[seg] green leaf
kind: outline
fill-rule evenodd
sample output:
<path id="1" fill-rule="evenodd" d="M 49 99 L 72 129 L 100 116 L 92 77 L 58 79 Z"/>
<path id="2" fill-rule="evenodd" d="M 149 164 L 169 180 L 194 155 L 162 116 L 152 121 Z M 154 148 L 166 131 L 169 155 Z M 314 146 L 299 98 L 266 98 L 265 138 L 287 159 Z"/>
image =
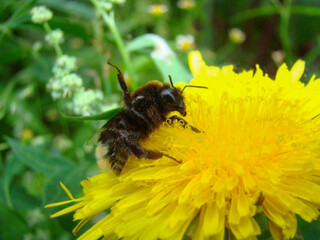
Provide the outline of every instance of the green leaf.
<path id="1" fill-rule="evenodd" d="M 50 8 L 54 10 L 57 10 L 65 13 L 68 14 L 79 16 L 87 20 L 92 20 L 95 16 L 94 10 L 92 6 L 86 3 L 79 2 L 75 1 L 55 0 L 56 1 L 48 0 L 41 0 L 37 2 L 40 5 L 45 5 Z"/>
<path id="2" fill-rule="evenodd" d="M 237 24 L 241 22 L 245 21 L 252 18 L 261 17 L 265 17 L 276 14 L 279 14 L 279 10 L 277 7 L 273 6 L 262 6 L 264 7 L 260 7 L 243 11 L 238 13 L 235 15 L 231 17 L 231 21 L 233 24 Z"/>
<path id="3" fill-rule="evenodd" d="M 23 171 L 25 167 L 24 166 L 21 162 L 14 157 L 13 157 L 6 166 L 4 172 L 4 182 L 3 184 L 4 192 L 7 204 L 11 207 L 13 207 L 12 201 L 10 195 L 10 186 L 11 182 L 15 176 Z"/>
<path id="4" fill-rule="evenodd" d="M 24 22 L 30 20 L 30 15 L 28 11 L 29 9 L 29 5 L 33 4 L 32 3 L 32 1 L 20 1 L 20 3 L 16 4 L 13 1 L 13 4 L 9 3 L 11 6 L 11 8 L 15 8 L 15 10 L 14 12 L 7 21 L 3 23 L 1 27 L 4 29 L 8 29 L 6 31 L 2 31 L 3 34 L 5 34 L 5 32 L 10 32 L 9 29 L 11 30 L 15 28 Z M 0 44 L 2 39 L 0 37 Z"/>
<path id="5" fill-rule="evenodd" d="M 89 40 L 92 38 L 91 37 L 86 28 L 85 25 L 82 24 L 77 22 L 71 21 L 70 20 L 65 18 L 55 17 L 50 22 L 50 26 L 53 28 L 58 28 L 60 29 L 66 34 L 73 37 L 79 37 L 83 39 L 84 40 Z"/>
<path id="6" fill-rule="evenodd" d="M 41 200 L 33 195 L 32 195 L 25 190 L 26 189 L 16 184 L 12 184 L 12 185 L 10 188 L 10 195 L 12 199 L 12 202 L 14 209 L 21 210 L 29 210 L 41 207 Z"/>
<path id="7" fill-rule="evenodd" d="M 243 11 L 238 13 L 235 15 L 231 17 L 231 21 L 234 25 L 252 18 L 263 17 L 267 17 L 271 15 L 278 14 L 280 14 L 280 10 L 277 7 L 273 6 L 262 6 L 264 7 L 260 7 Z M 301 6 L 297 5 L 299 6 L 291 6 L 290 9 L 290 13 L 293 15 L 297 15 L 316 16 L 320 16 L 320 7 L 312 6 Z"/>
<path id="8" fill-rule="evenodd" d="M 306 6 L 299 5 L 295 6 L 291 6 L 290 9 L 291 14 L 296 14 L 308 16 L 320 16 L 320 7 L 314 6 Z"/>
<path id="9" fill-rule="evenodd" d="M 254 217 L 257 222 L 259 225 L 261 229 L 261 232 L 267 231 L 268 229 L 268 220 L 266 216 L 262 213 L 258 213 L 260 214 L 255 215 L 255 217 Z"/>
<path id="10" fill-rule="evenodd" d="M 15 212 L 14 212 L 2 203 L 0 201 L 0 227 L 1 239 L 5 240 L 18 239 L 23 239 L 23 237 L 27 232 L 28 234 L 28 227 L 26 221 L 20 216 Z"/>
<path id="11" fill-rule="evenodd" d="M 65 192 L 60 185 L 61 181 L 70 191 L 75 197 L 79 195 L 81 191 L 81 187 L 80 183 L 83 179 L 85 176 L 85 172 L 88 167 L 88 162 L 87 164 L 86 162 L 81 164 L 69 171 L 63 171 L 59 172 L 48 181 L 45 187 L 44 200 L 44 205 L 61 201 L 69 200 L 69 198 Z M 53 208 L 52 211 L 50 209 L 49 212 L 55 212 L 58 210 L 54 209 Z"/>
<path id="12" fill-rule="evenodd" d="M 9 138 L 8 142 L 12 150 L 14 155 L 20 162 L 34 170 L 43 174 L 47 176 L 54 176 L 57 172 L 62 171 L 62 169 L 66 170 L 66 171 L 74 168 L 75 164 L 71 161 L 61 156 L 56 156 L 45 152 L 39 148 L 35 147 L 29 146 L 24 145 L 17 141 Z"/>
<path id="13" fill-rule="evenodd" d="M 79 117 L 67 116 L 62 113 L 61 112 L 62 117 L 68 120 L 73 121 L 83 121 L 102 120 L 106 120 L 110 119 L 116 115 L 119 112 L 124 108 L 122 107 L 118 107 L 104 112 L 100 114 L 89 116 Z"/>
<path id="14" fill-rule="evenodd" d="M 151 48 L 155 49 L 151 52 L 150 56 L 159 70 L 162 75 L 164 81 L 168 83 L 168 75 L 171 75 L 174 83 L 181 82 L 189 83 L 192 77 L 192 75 L 180 61 L 177 56 L 164 39 L 159 36 L 155 34 L 145 34 L 138 37 L 131 41 L 126 47 L 127 51 L 139 51 L 147 48 Z"/>
<path id="15" fill-rule="evenodd" d="M 298 215 L 297 220 L 298 218 L 298 230 L 297 232 L 302 235 L 303 239 L 307 239 L 305 240 L 312 239 L 319 239 L 320 233 L 320 224 L 319 220 L 317 221 L 307 222 L 302 219 Z"/>
<path id="16" fill-rule="evenodd" d="M 266 216 L 262 213 L 258 213 L 258 214 L 254 216 L 254 218 L 259 225 L 261 230 L 261 234 L 258 237 L 259 240 L 263 240 L 272 239 L 269 231 L 268 224 L 268 220 Z"/>
<path id="17" fill-rule="evenodd" d="M 152 48 L 155 46 L 155 42 L 153 39 L 153 34 L 145 34 L 147 35 L 143 35 L 134 39 L 126 45 L 126 50 L 131 51 L 137 51 L 142 50 L 148 48 Z"/>

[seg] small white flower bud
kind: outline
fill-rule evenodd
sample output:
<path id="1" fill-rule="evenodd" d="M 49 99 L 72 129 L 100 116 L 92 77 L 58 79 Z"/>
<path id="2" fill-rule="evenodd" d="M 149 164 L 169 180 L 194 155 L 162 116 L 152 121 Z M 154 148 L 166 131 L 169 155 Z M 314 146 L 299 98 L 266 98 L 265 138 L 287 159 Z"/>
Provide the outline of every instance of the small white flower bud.
<path id="1" fill-rule="evenodd" d="M 278 51 L 273 51 L 271 54 L 271 56 L 273 60 L 276 64 L 282 64 L 285 58 L 285 53 L 281 50 L 276 50 Z"/>
<path id="2" fill-rule="evenodd" d="M 71 97 L 73 93 L 77 92 L 81 90 L 83 86 L 83 82 L 81 78 L 76 74 L 75 73 L 71 73 L 71 74 L 66 75 L 61 78 L 56 78 L 49 81 L 48 85 L 48 89 L 51 90 L 51 95 L 53 99 L 56 99 L 64 97 Z"/>
<path id="3" fill-rule="evenodd" d="M 168 10 L 168 6 L 164 4 L 153 4 L 148 7 L 148 12 L 153 15 L 156 16 L 160 16 L 167 12 Z"/>
<path id="4" fill-rule="evenodd" d="M 49 43 L 49 45 L 53 46 L 54 45 L 63 43 L 64 39 L 64 35 L 62 30 L 58 29 L 54 29 L 56 30 L 53 30 L 45 36 L 45 40 Z"/>
<path id="5" fill-rule="evenodd" d="M 176 38 L 176 43 L 177 47 L 180 51 L 187 52 L 193 49 L 195 44 L 193 35 L 189 35 L 191 34 L 187 35 L 178 35 Z"/>
<path id="6" fill-rule="evenodd" d="M 32 8 L 31 12 L 30 12 L 32 16 L 31 17 L 32 22 L 34 23 L 41 24 L 48 21 L 52 18 L 53 14 L 51 10 L 44 6 L 39 6 Z"/>
<path id="7" fill-rule="evenodd" d="M 195 5 L 195 4 L 194 0 L 180 0 L 177 2 L 177 6 L 182 9 L 187 10 L 192 9 Z"/>
<path id="8" fill-rule="evenodd" d="M 101 6 L 104 10 L 108 11 L 112 10 L 113 6 L 111 2 L 103 1 L 101 2 Z"/>
<path id="9" fill-rule="evenodd" d="M 74 95 L 72 107 L 75 114 L 84 116 L 86 115 L 90 115 L 95 114 L 101 111 L 102 107 L 103 95 L 101 91 L 99 90 L 85 90 L 87 91 L 82 91 L 78 92 Z"/>
<path id="10" fill-rule="evenodd" d="M 52 71 L 56 77 L 61 77 L 68 74 L 76 69 L 76 58 L 72 56 L 64 55 L 57 59 L 55 63 Z"/>
<path id="11" fill-rule="evenodd" d="M 127 1 L 125 0 L 110 0 L 112 3 L 117 4 L 123 4 Z"/>
<path id="12" fill-rule="evenodd" d="M 237 28 L 234 28 L 229 31 L 229 37 L 231 41 L 237 44 L 241 44 L 245 41 L 246 37 L 246 34 L 241 30 Z"/>

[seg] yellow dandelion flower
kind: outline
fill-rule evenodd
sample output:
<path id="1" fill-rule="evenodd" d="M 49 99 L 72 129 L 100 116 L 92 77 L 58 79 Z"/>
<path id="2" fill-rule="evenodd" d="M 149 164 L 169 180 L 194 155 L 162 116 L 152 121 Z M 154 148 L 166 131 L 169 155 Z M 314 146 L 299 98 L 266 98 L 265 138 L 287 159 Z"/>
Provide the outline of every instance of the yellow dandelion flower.
<path id="1" fill-rule="evenodd" d="M 259 66 L 253 71 L 234 72 L 232 65 L 221 68 L 206 65 L 199 52 L 191 52 L 189 59 L 191 71 L 194 77 L 190 84 L 207 86 L 209 90 L 188 89 L 185 93 L 187 112 L 186 120 L 204 132 L 196 133 L 179 125 L 164 125 L 150 135 L 149 139 L 142 143 L 146 148 L 161 151 L 182 160 L 180 164 L 165 158 L 154 161 L 146 159 L 139 160 L 132 156 L 120 176 L 104 173 L 97 175 L 82 182 L 84 197 L 77 199 L 63 186 L 71 200 L 46 206 L 50 207 L 70 203 L 74 204 L 51 216 L 56 217 L 75 211 L 74 220 L 81 220 L 74 232 L 100 212 L 110 209 L 110 213 L 78 239 L 109 239 L 113 238 L 150 240 L 157 239 L 165 239 L 180 240 L 186 233 L 195 240 L 206 239 L 224 239 L 226 227 L 230 231 L 235 239 L 255 239 L 261 230 L 254 217 L 258 212 L 262 212 L 268 219 L 270 231 L 274 239 L 289 239 L 295 236 L 297 225 L 296 214 L 308 222 L 319 217 L 320 197 L 320 128 L 320 117 L 318 117 L 320 106 L 320 83 L 313 76 L 306 86 L 299 81 L 304 71 L 304 62 L 300 60 L 289 70 L 285 64 L 280 67 L 274 81 L 260 70 Z"/>
<path id="2" fill-rule="evenodd" d="M 155 16 L 159 16 L 162 15 L 168 11 L 168 9 L 167 5 L 163 4 L 153 4 L 148 7 L 148 12 L 153 15 Z"/>
<path id="3" fill-rule="evenodd" d="M 28 128 L 25 128 L 21 131 L 20 136 L 21 141 L 25 142 L 29 142 L 34 136 L 33 132 L 32 130 Z"/>

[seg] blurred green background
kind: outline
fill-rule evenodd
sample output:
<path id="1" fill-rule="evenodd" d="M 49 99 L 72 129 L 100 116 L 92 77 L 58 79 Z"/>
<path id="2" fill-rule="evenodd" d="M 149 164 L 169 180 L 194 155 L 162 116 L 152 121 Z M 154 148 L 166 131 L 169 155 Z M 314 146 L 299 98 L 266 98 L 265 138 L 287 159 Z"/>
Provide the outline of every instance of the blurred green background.
<path id="1" fill-rule="evenodd" d="M 131 89 L 135 89 L 151 80 L 167 81 L 167 75 L 171 74 L 175 82 L 191 80 L 191 75 L 187 65 L 187 57 L 190 50 L 199 50 L 208 64 L 220 66 L 234 64 L 236 71 L 252 68 L 257 64 L 273 78 L 280 63 L 286 62 L 290 67 L 299 58 L 306 60 L 306 72 L 302 80 L 306 83 L 313 74 L 320 75 L 320 0 L 253 0 L 243 1 L 221 0 L 153 1 L 141 0 L 129 1 L 41 0 L 37 1 L 17 0 L 0 0 L 0 170 L 0 239 L 74 239 L 71 233 L 76 224 L 70 215 L 50 220 L 49 215 L 58 209 L 43 209 L 45 204 L 68 199 L 59 184 L 61 180 L 75 196 L 81 196 L 80 180 L 99 172 L 95 163 L 94 146 L 86 144 L 103 122 L 71 122 L 61 117 L 60 112 L 76 116 L 95 114 L 121 105 L 121 94 L 116 77 L 116 72 L 105 63 L 109 60 L 121 68 Z M 320 226 L 317 221 L 310 224 L 299 220 L 298 239 L 320 239 Z M 36 24 L 31 19 L 31 9 L 41 5 L 48 7 L 54 15 L 47 23 Z M 53 70 L 62 54 L 75 58 L 77 63 L 64 74 L 60 75 Z M 56 29 L 63 31 L 63 37 L 50 44 L 46 36 Z M 79 84 L 65 85 L 66 76 L 75 79 Z M 271 239 L 265 226 L 260 239 Z M 83 228 L 80 233 L 99 220 L 99 216 Z"/>

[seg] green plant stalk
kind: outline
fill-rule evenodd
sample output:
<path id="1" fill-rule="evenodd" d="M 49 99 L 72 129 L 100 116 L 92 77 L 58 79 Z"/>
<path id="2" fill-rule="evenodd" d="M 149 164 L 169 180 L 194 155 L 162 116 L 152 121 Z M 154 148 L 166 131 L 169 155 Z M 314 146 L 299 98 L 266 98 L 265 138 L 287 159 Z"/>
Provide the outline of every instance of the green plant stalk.
<path id="1" fill-rule="evenodd" d="M 304 57 L 304 61 L 305 60 L 307 64 L 311 64 L 311 62 L 313 62 L 320 54 L 320 37 L 318 37 L 317 42 L 317 46 L 313 48 L 313 49 L 308 52 L 308 54 Z"/>
<path id="2" fill-rule="evenodd" d="M 119 49 L 121 55 L 126 66 L 130 77 L 132 81 L 132 89 L 136 89 L 137 86 L 136 83 L 133 68 L 131 64 L 128 52 L 125 49 L 125 47 L 119 32 L 114 21 L 111 21 L 109 25 L 110 30 L 112 33 L 115 39 L 117 45 Z"/>
<path id="3" fill-rule="evenodd" d="M 11 199 L 9 186 L 6 185 L 4 188 L 5 188 L 5 192 L 4 190 L 5 194 L 5 198 L 7 203 L 10 208 L 13 208 L 13 204 Z"/>
<path id="4" fill-rule="evenodd" d="M 135 76 L 132 65 L 130 61 L 129 55 L 125 48 L 125 46 L 117 27 L 115 23 L 114 18 L 113 12 L 107 14 L 105 10 L 101 8 L 100 3 L 96 0 L 91 0 L 92 2 L 99 11 L 104 21 L 108 26 L 114 38 L 122 58 L 127 69 L 130 77 L 132 81 L 132 89 L 136 89 L 137 85 L 136 86 Z"/>
<path id="5" fill-rule="evenodd" d="M 219 63 L 225 60 L 227 56 L 228 57 L 231 54 L 236 46 L 235 42 L 234 44 L 230 39 L 226 44 L 215 53 L 217 57 L 218 63 Z"/>
<path id="6" fill-rule="evenodd" d="M 104 59 L 105 59 L 104 54 L 105 50 L 104 48 L 103 39 L 104 33 L 102 25 L 102 20 L 97 18 L 96 18 L 93 23 L 93 28 L 95 37 L 97 40 L 95 46 L 96 44 L 97 49 L 103 58 Z M 111 81 L 106 81 L 105 79 L 103 67 L 105 63 L 103 62 L 100 67 L 98 74 L 99 74 L 99 78 L 101 86 L 102 92 L 108 96 L 110 96 L 112 93 L 112 86 Z"/>
<path id="7" fill-rule="evenodd" d="M 281 11 L 280 30 L 280 39 L 281 43 L 286 55 L 286 57 L 290 64 L 291 62 L 292 64 L 293 56 L 290 45 L 289 28 L 290 13 L 288 9 L 284 9 Z"/>
<path id="8" fill-rule="evenodd" d="M 271 0 L 271 1 L 273 4 L 277 9 L 281 9 L 282 7 L 282 6 L 279 0 Z"/>
<path id="9" fill-rule="evenodd" d="M 281 8 L 274 6 L 263 6 L 265 7 L 260 7 L 240 12 L 231 17 L 231 21 L 233 24 L 237 24 L 250 19 L 260 17 L 267 17 L 272 15 L 279 14 L 279 16 L 281 12 Z M 292 5 L 290 9 L 290 14 L 293 15 L 317 16 L 320 16 L 320 7 L 312 6 L 311 8 L 310 6 L 296 5 L 298 6 Z"/>
<path id="10" fill-rule="evenodd" d="M 4 142 L 5 143 L 0 143 L 0 152 L 5 150 L 10 149 L 10 147 L 8 143 Z"/>
<path id="11" fill-rule="evenodd" d="M 290 43 L 290 37 L 289 32 L 291 8 L 292 0 L 285 0 L 282 6 L 278 0 L 272 0 L 273 3 L 278 10 L 279 10 L 280 18 L 279 35 L 282 47 L 286 55 L 287 63 L 288 63 L 292 64 L 293 58 L 293 54 L 291 50 Z"/>
<path id="12" fill-rule="evenodd" d="M 310 51 L 304 58 L 304 60 L 308 63 L 306 64 L 311 64 L 320 54 L 320 45 L 317 46 Z"/>
<path id="13" fill-rule="evenodd" d="M 54 44 L 54 48 L 56 53 L 60 58 L 63 54 L 62 50 L 59 44 Z M 43 25 L 43 26 L 45 30 L 48 34 L 52 31 L 50 25 L 49 26 L 48 22 L 45 22 Z"/>

